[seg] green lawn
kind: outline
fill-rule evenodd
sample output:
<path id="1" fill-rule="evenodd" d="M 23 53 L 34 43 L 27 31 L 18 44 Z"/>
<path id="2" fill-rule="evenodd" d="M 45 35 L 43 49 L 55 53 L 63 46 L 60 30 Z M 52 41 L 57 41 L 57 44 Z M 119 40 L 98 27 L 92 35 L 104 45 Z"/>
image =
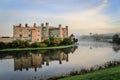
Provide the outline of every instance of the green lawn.
<path id="1" fill-rule="evenodd" d="M 58 79 L 61 80 L 120 80 L 120 66 L 117 66 L 115 67 L 102 70 L 100 70 L 93 72 L 81 75 L 78 75 L 64 78 Z"/>
<path id="2" fill-rule="evenodd" d="M 77 46 L 77 44 L 74 44 L 72 45 L 59 46 L 49 47 L 47 47 L 34 48 L 13 48 L 5 49 L 1 49 L 0 51 L 15 51 L 28 50 L 37 50 L 50 49 L 58 49 L 67 48 L 75 46 Z"/>

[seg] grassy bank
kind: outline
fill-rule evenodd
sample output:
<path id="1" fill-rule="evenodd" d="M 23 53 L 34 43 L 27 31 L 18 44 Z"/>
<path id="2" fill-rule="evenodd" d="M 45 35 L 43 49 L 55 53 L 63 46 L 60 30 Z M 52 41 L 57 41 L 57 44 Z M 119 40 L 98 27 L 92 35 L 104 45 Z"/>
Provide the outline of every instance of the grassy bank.
<path id="1" fill-rule="evenodd" d="M 15 51 L 28 50 L 37 50 L 50 49 L 56 49 L 69 48 L 70 47 L 77 46 L 77 44 L 72 45 L 60 46 L 49 47 L 45 47 L 35 48 L 14 48 L 4 49 L 0 50 L 1 51 Z"/>
<path id="2" fill-rule="evenodd" d="M 73 76 L 59 79 L 57 80 L 120 80 L 120 66 L 115 66 L 117 67 L 114 67 L 106 69 L 100 70 L 93 72 L 80 75 Z"/>

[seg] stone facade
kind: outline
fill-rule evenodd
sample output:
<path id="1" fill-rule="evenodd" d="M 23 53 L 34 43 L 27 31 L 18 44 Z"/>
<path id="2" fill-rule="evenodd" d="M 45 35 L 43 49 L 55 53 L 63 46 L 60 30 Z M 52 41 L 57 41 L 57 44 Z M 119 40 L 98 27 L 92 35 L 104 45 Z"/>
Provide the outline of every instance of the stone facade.
<path id="1" fill-rule="evenodd" d="M 51 37 L 64 38 L 68 37 L 68 26 L 67 26 L 64 28 L 63 29 L 61 25 L 60 25 L 57 27 L 49 26 L 49 23 L 46 23 L 44 26 L 43 22 L 40 26 L 35 25 L 37 24 L 35 22 L 34 25 L 31 27 L 27 25 L 29 24 L 25 24 L 25 26 L 20 25 L 22 24 L 16 25 L 14 25 L 13 28 L 13 36 L 14 40 L 19 39 L 23 40 L 27 40 L 31 42 L 38 42 L 39 41 L 40 42 L 46 40 L 44 39 L 49 39 Z"/>

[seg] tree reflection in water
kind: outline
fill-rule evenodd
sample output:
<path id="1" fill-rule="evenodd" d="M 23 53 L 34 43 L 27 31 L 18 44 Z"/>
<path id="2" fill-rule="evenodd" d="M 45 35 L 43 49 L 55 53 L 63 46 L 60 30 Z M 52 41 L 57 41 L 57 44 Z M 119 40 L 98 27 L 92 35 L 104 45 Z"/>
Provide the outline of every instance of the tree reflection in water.
<path id="1" fill-rule="evenodd" d="M 118 53 L 120 49 L 120 45 L 113 45 L 113 47 L 112 47 L 115 52 Z"/>
<path id="2" fill-rule="evenodd" d="M 18 51 L 4 52 L 0 52 L 1 56 L 0 54 L 0 59 L 3 59 L 14 58 L 14 71 L 22 71 L 24 69 L 27 71 L 32 68 L 34 68 L 35 71 L 37 71 L 37 68 L 42 68 L 42 64 L 43 66 L 46 62 L 46 66 L 49 66 L 49 63 L 53 61 L 59 61 L 59 64 L 62 64 L 62 61 L 65 60 L 68 62 L 69 60 L 69 53 L 73 53 L 78 47 L 79 46 L 75 46 L 73 47 L 62 49 L 57 49 L 47 50 L 31 51 Z"/>

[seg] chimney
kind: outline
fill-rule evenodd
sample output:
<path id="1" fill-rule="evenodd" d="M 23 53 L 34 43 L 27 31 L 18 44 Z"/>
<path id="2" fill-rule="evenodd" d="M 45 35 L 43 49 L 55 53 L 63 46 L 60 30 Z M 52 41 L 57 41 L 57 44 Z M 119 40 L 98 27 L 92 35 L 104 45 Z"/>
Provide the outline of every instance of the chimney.
<path id="1" fill-rule="evenodd" d="M 68 26 L 66 26 L 66 29 L 68 29 Z"/>
<path id="2" fill-rule="evenodd" d="M 21 24 L 19 24 L 19 27 L 21 27 Z"/>
<path id="3" fill-rule="evenodd" d="M 36 23 L 34 23 L 33 27 L 36 27 Z"/>
<path id="4" fill-rule="evenodd" d="M 41 23 L 41 27 L 45 26 L 44 25 L 44 23 Z"/>
<path id="5" fill-rule="evenodd" d="M 63 27 L 61 26 L 63 25 L 59 24 L 59 28 Z"/>
<path id="6" fill-rule="evenodd" d="M 28 27 L 28 24 L 25 24 L 25 27 Z"/>
<path id="7" fill-rule="evenodd" d="M 49 26 L 49 24 L 50 23 L 46 22 L 46 26 Z"/>

